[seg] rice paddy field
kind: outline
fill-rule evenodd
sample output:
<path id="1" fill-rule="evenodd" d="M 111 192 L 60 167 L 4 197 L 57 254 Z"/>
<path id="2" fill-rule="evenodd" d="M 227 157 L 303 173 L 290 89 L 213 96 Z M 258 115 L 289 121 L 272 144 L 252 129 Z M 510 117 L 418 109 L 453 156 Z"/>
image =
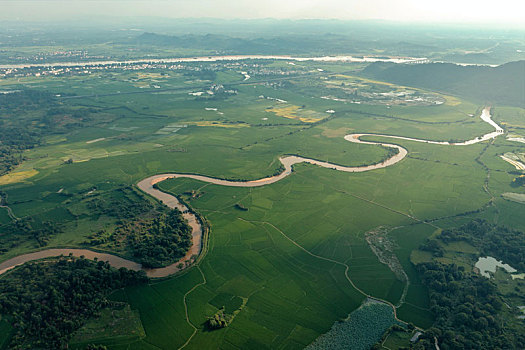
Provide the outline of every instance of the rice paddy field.
<path id="1" fill-rule="evenodd" d="M 525 188 L 511 186 L 517 170 L 498 156 L 507 153 L 525 153 L 525 144 L 500 138 L 468 146 L 455 147 L 389 139 L 409 150 L 406 158 L 391 167 L 360 173 L 345 173 L 306 164 L 295 165 L 293 174 L 274 184 L 255 188 L 230 188 L 187 179 L 170 179 L 159 184 L 162 190 L 181 197 L 210 224 L 209 240 L 201 262 L 175 276 L 119 291 L 111 297 L 130 306 L 122 314 L 139 321 L 132 335 L 104 333 L 96 340 L 110 349 L 189 349 L 304 348 L 358 309 L 369 295 L 395 305 L 398 319 L 424 329 L 432 325 L 428 294 L 410 260 L 411 252 L 438 230 L 478 217 L 523 230 L 525 223 L 523 196 Z M 388 156 L 388 148 L 348 142 L 342 138 L 349 133 L 377 133 L 441 141 L 466 141 L 494 130 L 479 118 L 483 106 L 437 92 L 417 90 L 418 94 L 444 103 L 414 103 L 401 100 L 380 104 L 367 103 L 366 93 L 392 93 L 389 98 L 410 88 L 356 78 L 357 64 L 302 62 L 297 67 L 281 62 L 263 62 L 264 67 L 275 72 L 275 76 L 258 75 L 254 67 L 249 81 L 240 73 L 241 67 L 216 63 L 203 67 L 217 71 L 212 79 L 171 69 L 115 70 L 70 77 L 53 76 L 0 79 L 0 89 L 32 89 L 52 92 L 60 105 L 90 111 L 90 125 L 46 137 L 40 146 L 24 151 L 24 162 L 0 178 L 0 191 L 6 194 L 7 205 L 15 217 L 31 219 L 38 225 L 52 221 L 62 228 L 51 237 L 46 247 L 81 247 L 92 232 L 115 227 L 117 218 L 93 212 L 88 203 L 95 196 L 107 198 L 148 176 L 170 172 L 199 174 L 232 180 L 255 180 L 280 172 L 279 156 L 292 154 L 347 166 L 358 166 L 379 163 Z M 6 208 L 0 208 L 0 262 L 41 247 L 30 237 L 17 236 L 11 231 L 13 219 Z M 370 248 L 364 236 L 378 227 L 385 227 L 407 280 L 401 280 Z M 494 121 L 517 132 L 523 127 L 522 109 L 494 106 Z M 222 306 L 237 312 L 229 327 L 211 331 L 204 325 Z M 351 103 L 352 94 L 344 89 L 362 89 L 360 103 Z M 9 334 L 9 324 L 0 319 L 0 335 Z M 133 201 L 151 201 L 144 196 L 128 194 Z M 363 140 L 384 141 L 380 136 L 365 136 Z M 277 73 L 293 67 L 294 74 L 282 75 Z M 253 63 L 242 61 L 244 71 Z M 217 94 L 218 85 L 228 92 Z"/>

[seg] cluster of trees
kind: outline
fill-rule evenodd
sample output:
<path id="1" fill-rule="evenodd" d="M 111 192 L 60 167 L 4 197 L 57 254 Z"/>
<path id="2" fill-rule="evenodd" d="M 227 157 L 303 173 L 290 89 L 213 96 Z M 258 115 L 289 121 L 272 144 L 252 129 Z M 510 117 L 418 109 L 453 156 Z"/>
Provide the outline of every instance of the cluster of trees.
<path id="1" fill-rule="evenodd" d="M 497 226 L 481 219 L 477 219 L 459 227 L 451 229 L 444 230 L 438 238 L 445 243 L 457 241 L 466 241 L 479 249 L 482 255 L 491 256 L 504 262 L 521 271 L 525 271 L 525 233 L 502 226 Z M 431 240 L 426 244 L 433 244 Z"/>
<path id="2" fill-rule="evenodd" d="M 107 350 L 107 347 L 103 345 L 90 344 L 84 349 L 87 350 Z"/>
<path id="3" fill-rule="evenodd" d="M 32 217 L 25 217 L 11 222 L 3 227 L 0 233 L 0 253 L 7 252 L 11 248 L 15 247 L 24 240 L 32 239 L 36 240 L 38 246 L 42 247 L 46 246 L 53 235 L 62 232 L 62 226 L 52 221 L 36 222 Z"/>
<path id="4" fill-rule="evenodd" d="M 498 293 L 496 285 L 488 279 L 464 271 L 464 269 L 453 264 L 447 265 L 436 262 L 418 264 L 417 266 L 424 284 L 429 288 L 431 309 L 436 318 L 434 325 L 420 338 L 417 348 L 434 349 L 434 336 L 438 339 L 439 346 L 442 350 L 455 349 L 510 349 L 525 348 L 525 335 L 514 332 L 505 326 L 505 321 L 499 312 L 504 305 Z"/>
<path id="5" fill-rule="evenodd" d="M 515 178 L 514 178 L 511 184 L 514 188 L 515 187 L 525 186 L 525 175 L 521 175 Z"/>
<path id="6" fill-rule="evenodd" d="M 144 266 L 150 268 L 156 268 L 166 266 L 175 262 L 185 255 L 192 244 L 192 230 L 178 209 L 171 210 L 165 206 L 155 206 L 143 198 L 130 187 L 124 187 L 107 194 L 96 196 L 89 201 L 87 206 L 94 215 L 104 215 L 117 218 L 117 226 L 112 230 L 101 230 L 90 235 L 85 243 L 92 246 L 100 246 L 129 255 Z"/>
<path id="7" fill-rule="evenodd" d="M 234 207 L 239 210 L 242 211 L 248 211 L 249 209 L 240 203 L 236 203 Z"/>
<path id="8" fill-rule="evenodd" d="M 81 258 L 61 257 L 52 261 L 27 263 L 20 267 L 8 273 L 0 279 L 0 313 L 11 315 L 13 320 L 14 334 L 9 345 L 9 349 L 65 349 L 73 332 L 81 327 L 88 318 L 96 315 L 99 310 L 109 304 L 107 297 L 113 290 L 127 286 L 139 284 L 147 282 L 147 278 L 143 271 L 135 272 L 122 268 L 118 270 L 111 268 L 107 262 L 95 262 Z"/>
<path id="9" fill-rule="evenodd" d="M 388 147 L 387 150 L 387 154 L 383 161 L 385 161 L 393 157 L 399 153 L 399 149 L 395 148 Z"/>
<path id="10" fill-rule="evenodd" d="M 176 262 L 179 258 L 183 257 L 192 245 L 192 230 L 178 209 L 173 209 L 152 219 L 139 222 L 132 225 L 121 225 L 118 230 L 124 230 L 132 254 L 143 266 L 151 268 L 163 267 L 172 263 Z"/>
<path id="11" fill-rule="evenodd" d="M 525 334 L 516 331 L 505 315 L 504 304 L 496 284 L 491 280 L 471 272 L 466 272 L 463 267 L 459 267 L 454 264 L 443 264 L 435 260 L 431 262 L 417 264 L 423 283 L 429 288 L 431 310 L 437 318 L 433 327 L 423 335 L 416 348 L 434 349 L 434 338 L 438 339 L 440 349 L 494 349 L 498 348 L 507 349 L 525 348 Z M 466 242 L 478 249 L 482 255 L 492 256 L 507 263 L 520 270 L 525 270 L 525 233 L 505 227 L 495 225 L 479 218 L 459 227 L 443 230 L 439 236 L 427 240 L 419 249 L 432 252 L 435 257 L 444 256 L 446 244 L 461 241 Z"/>
<path id="12" fill-rule="evenodd" d="M 54 99 L 53 95 L 47 92 L 38 90 L 21 90 L 19 91 L 15 91 L 11 93 L 6 93 L 0 94 L 0 110 L 1 114 L 14 114 L 29 110 L 36 110 L 49 105 L 54 105 Z"/>
<path id="13" fill-rule="evenodd" d="M 225 311 L 223 306 L 217 313 L 207 319 L 206 326 L 211 330 L 219 329 L 227 327 L 229 325 L 230 319 L 232 317 L 227 317 L 229 316 L 225 314 Z"/>

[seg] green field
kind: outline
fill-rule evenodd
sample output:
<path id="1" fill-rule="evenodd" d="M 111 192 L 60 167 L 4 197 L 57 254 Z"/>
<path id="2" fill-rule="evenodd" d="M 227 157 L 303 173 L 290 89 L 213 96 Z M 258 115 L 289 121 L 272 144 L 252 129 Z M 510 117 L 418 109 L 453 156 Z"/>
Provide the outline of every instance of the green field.
<path id="1" fill-rule="evenodd" d="M 307 164 L 295 165 L 293 175 L 271 185 L 254 188 L 223 187 L 186 179 L 167 180 L 159 185 L 162 190 L 182 197 L 191 207 L 207 219 L 211 228 L 207 253 L 199 264 L 178 276 L 117 292 L 112 299 L 129 304 L 130 331 L 112 335 L 109 329 L 97 330 L 91 321 L 86 327 L 98 335 L 74 338 L 72 347 L 95 341 L 114 349 L 173 349 L 184 345 L 191 349 L 304 348 L 358 308 L 368 295 L 396 304 L 398 318 L 427 330 L 433 322 L 428 293 L 409 257 L 434 232 L 479 217 L 520 229 L 524 228 L 523 204 L 506 200 L 500 196 L 508 192 L 524 194 L 525 189 L 511 186 L 515 170 L 498 156 L 506 152 L 524 152 L 525 145 L 500 138 L 463 148 L 387 139 L 408 149 L 408 157 L 391 167 L 363 173 L 344 173 Z M 493 130 L 478 117 L 483 106 L 435 92 L 421 91 L 448 101 L 439 105 L 384 105 L 327 100 L 320 97 L 342 92 L 340 88 L 327 87 L 321 79 L 364 85 L 365 92 L 402 91 L 405 87 L 386 85 L 380 82 L 355 80 L 356 64 L 301 62 L 304 68 L 301 74 L 271 77 L 286 84 L 266 84 L 269 78 L 262 76 L 245 81 L 237 68 L 224 65 L 211 80 L 173 70 L 113 71 L 70 77 L 26 77 L 19 79 L 0 79 L 1 89 L 43 89 L 53 94 L 74 93 L 78 98 L 56 97 L 59 106 L 85 111 L 89 116 L 86 126 L 44 136 L 40 146 L 24 151 L 25 162 L 0 179 L 0 191 L 7 193 L 7 204 L 18 218 L 28 219 L 35 228 L 52 221 L 62 229 L 51 236 L 46 246 L 40 246 L 32 236 L 17 234 L 5 209 L 0 207 L 0 262 L 29 251 L 54 247 L 84 247 L 88 236 L 99 230 L 113 230 L 120 219 L 94 212 L 88 204 L 95 198 L 141 201 L 150 200 L 132 191 L 121 197 L 116 197 L 120 190 L 148 176 L 166 172 L 193 173 L 233 180 L 255 180 L 279 172 L 279 156 L 293 154 L 348 166 L 368 165 L 382 161 L 389 150 L 379 146 L 356 144 L 342 139 L 348 133 L 379 133 L 440 141 L 467 140 Z M 387 265 L 380 262 L 365 239 L 366 233 L 379 227 L 385 227 L 409 284 L 404 296 L 405 285 Z M 240 299 L 246 302 L 228 327 L 210 332 L 204 325 L 221 307 L 237 311 Z M 282 108 L 279 98 L 310 116 L 323 116 L 315 123 L 279 116 L 268 108 Z M 518 108 L 496 107 L 495 121 L 519 126 L 523 125 Z M 207 90 L 213 84 L 221 84 L 237 93 L 223 97 L 198 97 L 188 93 Z M 265 62 L 265 69 L 290 69 L 283 62 Z M 0 334 L 8 334 L 8 324 L 0 320 Z M 384 141 L 378 136 L 366 136 L 365 140 Z M 103 323 L 112 323 L 108 314 L 102 314 Z M 398 344 L 392 335 L 385 344 Z"/>
<path id="2" fill-rule="evenodd" d="M 87 344 L 103 342 L 116 343 L 133 343 L 145 336 L 144 330 L 141 323 L 139 313 L 135 310 L 131 310 L 129 305 L 120 305 L 102 310 L 100 316 L 90 320 L 79 330 L 75 333 L 70 343 L 72 348 L 84 349 Z"/>

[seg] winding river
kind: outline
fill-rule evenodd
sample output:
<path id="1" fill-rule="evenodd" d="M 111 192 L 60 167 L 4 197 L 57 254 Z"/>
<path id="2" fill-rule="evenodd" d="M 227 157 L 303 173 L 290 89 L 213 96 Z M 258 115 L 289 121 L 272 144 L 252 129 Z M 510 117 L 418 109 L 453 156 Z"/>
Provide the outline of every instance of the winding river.
<path id="1" fill-rule="evenodd" d="M 175 263 L 164 268 L 150 269 L 143 268 L 141 264 L 107 253 L 98 252 L 86 249 L 73 249 L 69 248 L 57 249 L 48 249 L 21 255 L 5 261 L 0 264 L 0 275 L 13 268 L 29 261 L 71 254 L 77 257 L 83 256 L 89 259 L 96 259 L 109 262 L 113 267 L 118 268 L 124 267 L 133 270 L 144 270 L 148 277 L 155 278 L 170 276 L 191 265 L 193 261 L 202 251 L 204 231 L 198 218 L 182 203 L 174 196 L 156 189 L 154 185 L 167 179 L 178 178 L 189 178 L 217 185 L 235 187 L 257 187 L 271 184 L 279 181 L 291 174 L 293 165 L 301 163 L 307 163 L 339 171 L 353 173 L 385 168 L 397 163 L 406 157 L 408 151 L 401 146 L 387 143 L 367 141 L 359 139 L 364 136 L 374 136 L 440 145 L 459 146 L 470 145 L 495 138 L 505 131 L 491 119 L 490 108 L 486 107 L 482 112 L 480 118 L 495 128 L 495 131 L 467 141 L 455 143 L 435 141 L 388 135 L 376 134 L 349 134 L 343 138 L 349 142 L 372 145 L 381 145 L 388 148 L 393 148 L 398 150 L 397 154 L 380 163 L 365 166 L 349 167 L 297 156 L 285 156 L 279 158 L 284 167 L 284 172 L 274 176 L 251 181 L 232 181 L 194 174 L 187 174 L 171 173 L 155 175 L 144 179 L 136 184 L 139 189 L 155 198 L 171 208 L 179 209 L 192 228 L 192 246 L 185 256 Z"/>

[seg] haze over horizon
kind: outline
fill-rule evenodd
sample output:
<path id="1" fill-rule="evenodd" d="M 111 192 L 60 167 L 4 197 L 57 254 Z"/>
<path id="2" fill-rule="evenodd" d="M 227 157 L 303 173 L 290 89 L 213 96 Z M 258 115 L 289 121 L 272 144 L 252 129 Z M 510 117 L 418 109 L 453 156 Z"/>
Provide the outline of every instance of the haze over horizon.
<path id="1" fill-rule="evenodd" d="M 39 0 L 0 0 L 1 11 L 0 20 L 35 21 L 50 21 L 108 16 L 123 17 L 206 18 L 233 19 L 261 19 L 265 18 L 286 19 L 330 19 L 353 20 L 382 20 L 406 22 L 470 23 L 491 24 L 500 24 L 524 27 L 523 18 L 525 11 L 525 2 L 517 0 L 500 0 L 497 4 L 491 1 L 465 0 L 461 1 L 449 0 L 436 1 L 398 0 L 370 0 L 366 2 L 355 0 L 290 0 L 285 2 L 277 0 L 258 1 L 244 0 L 154 0 L 150 1 L 122 0 Z"/>

